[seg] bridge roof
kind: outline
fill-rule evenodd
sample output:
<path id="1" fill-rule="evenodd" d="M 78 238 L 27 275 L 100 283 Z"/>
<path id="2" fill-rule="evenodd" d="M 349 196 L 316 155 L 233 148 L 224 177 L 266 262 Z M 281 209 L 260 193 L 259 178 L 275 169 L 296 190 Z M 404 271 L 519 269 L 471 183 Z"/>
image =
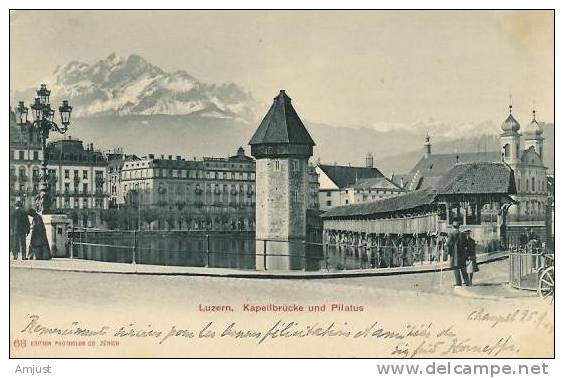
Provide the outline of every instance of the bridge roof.
<path id="1" fill-rule="evenodd" d="M 335 207 L 322 215 L 324 219 L 372 216 L 395 212 L 404 212 L 438 202 L 438 196 L 481 195 L 485 196 L 514 194 L 516 191 L 513 170 L 503 163 L 493 163 L 483 162 L 476 163 L 457 164 L 450 170 L 433 186 L 372 202 Z"/>

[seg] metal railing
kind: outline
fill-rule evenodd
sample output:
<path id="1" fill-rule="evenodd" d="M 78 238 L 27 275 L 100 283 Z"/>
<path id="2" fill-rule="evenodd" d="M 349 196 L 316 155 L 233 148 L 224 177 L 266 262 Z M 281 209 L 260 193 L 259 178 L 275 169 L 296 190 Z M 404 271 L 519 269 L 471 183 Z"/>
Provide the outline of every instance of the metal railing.
<path id="1" fill-rule="evenodd" d="M 437 263 L 447 261 L 446 253 L 436 245 L 424 247 L 416 246 L 380 246 L 364 244 L 359 246 L 310 242 L 298 240 L 256 239 L 253 232 L 173 231 L 115 231 L 73 228 L 69 234 L 69 258 L 142 264 L 171 265 L 209 267 L 224 267 L 244 269 L 259 269 L 269 270 L 272 266 L 290 265 L 298 269 L 336 271 L 358 269 L 372 269 L 402 267 Z"/>
<path id="2" fill-rule="evenodd" d="M 511 247 L 509 254 L 509 282 L 514 288 L 526 290 L 537 290 L 539 274 L 546 266 L 544 257 L 545 253 L 541 248 L 515 247 Z"/>

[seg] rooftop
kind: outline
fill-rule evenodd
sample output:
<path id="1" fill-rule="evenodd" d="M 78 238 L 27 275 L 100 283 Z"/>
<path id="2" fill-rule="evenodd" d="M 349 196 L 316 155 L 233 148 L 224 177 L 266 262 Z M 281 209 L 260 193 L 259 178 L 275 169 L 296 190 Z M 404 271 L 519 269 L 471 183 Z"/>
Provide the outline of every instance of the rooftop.
<path id="1" fill-rule="evenodd" d="M 284 90 L 281 90 L 278 96 L 275 97 L 272 105 L 249 142 L 250 145 L 267 144 L 297 144 L 314 146 L 315 144 L 291 103 L 291 98 L 286 94 Z"/>
<path id="2" fill-rule="evenodd" d="M 343 188 L 357 184 L 360 180 L 369 179 L 382 178 L 385 176 L 377 168 L 344 166 L 334 165 L 327 165 L 319 164 L 318 166 L 339 188 Z"/>

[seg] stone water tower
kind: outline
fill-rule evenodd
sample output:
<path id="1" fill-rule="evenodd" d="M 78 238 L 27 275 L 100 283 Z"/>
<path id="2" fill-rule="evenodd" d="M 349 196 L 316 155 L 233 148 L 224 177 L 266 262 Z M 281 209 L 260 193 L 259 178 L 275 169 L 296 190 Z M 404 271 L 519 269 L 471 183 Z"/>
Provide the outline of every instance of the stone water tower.
<path id="1" fill-rule="evenodd" d="M 308 161 L 313 153 L 314 142 L 292 105 L 290 96 L 281 90 L 250 141 L 251 153 L 256 159 L 256 238 L 257 270 L 282 270 L 303 269 L 304 265 L 306 230 L 306 214 L 308 206 Z"/>

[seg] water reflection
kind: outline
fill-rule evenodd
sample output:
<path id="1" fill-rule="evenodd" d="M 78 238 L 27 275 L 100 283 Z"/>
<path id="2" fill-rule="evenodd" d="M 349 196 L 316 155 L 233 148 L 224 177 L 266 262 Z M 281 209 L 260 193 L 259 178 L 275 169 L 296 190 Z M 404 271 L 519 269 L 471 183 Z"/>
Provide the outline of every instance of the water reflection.
<path id="1" fill-rule="evenodd" d="M 437 260 L 436 254 L 426 253 L 419 255 L 415 249 L 407 248 L 362 247 L 309 244 L 302 244 L 299 248 L 291 247 L 292 251 L 288 253 L 288 246 L 278 241 L 255 241 L 253 233 L 244 232 L 208 234 L 187 231 L 185 232 L 143 232 L 139 234 L 110 232 L 106 233 L 74 233 L 72 247 L 74 258 L 111 262 L 131 263 L 134 259 L 137 264 L 226 268 L 249 270 L 262 270 L 266 262 L 266 270 L 281 270 L 334 271 L 409 266 L 420 263 L 430 263 Z M 262 253 L 266 247 L 266 258 Z"/>

